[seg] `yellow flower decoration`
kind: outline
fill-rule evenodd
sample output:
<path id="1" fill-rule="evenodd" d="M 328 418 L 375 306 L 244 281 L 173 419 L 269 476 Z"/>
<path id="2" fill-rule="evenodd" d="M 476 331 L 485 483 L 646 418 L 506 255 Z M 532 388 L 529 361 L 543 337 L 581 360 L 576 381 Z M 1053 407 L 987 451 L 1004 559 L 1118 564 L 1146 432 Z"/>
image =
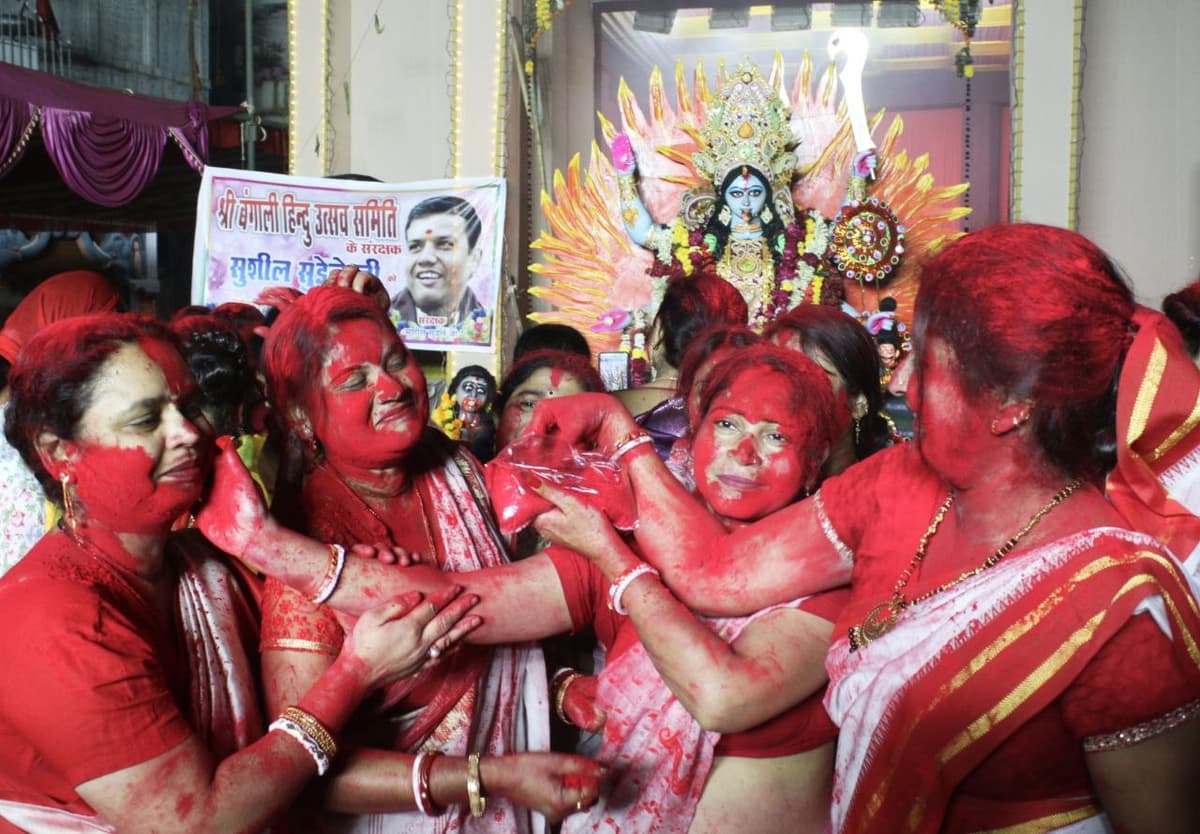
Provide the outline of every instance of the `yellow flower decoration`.
<path id="1" fill-rule="evenodd" d="M 814 274 L 812 282 L 812 299 L 813 303 L 820 303 L 824 277 L 822 273 L 818 272 Z"/>
<path id="2" fill-rule="evenodd" d="M 460 440 L 463 423 L 461 419 L 455 418 L 454 413 L 455 401 L 450 394 L 442 392 L 439 403 L 432 416 L 432 420 L 443 432 L 446 436 L 453 440 Z"/>
<path id="3" fill-rule="evenodd" d="M 672 228 L 672 243 L 675 248 L 682 248 L 687 246 L 689 237 L 688 229 L 680 222 L 675 222 Z"/>

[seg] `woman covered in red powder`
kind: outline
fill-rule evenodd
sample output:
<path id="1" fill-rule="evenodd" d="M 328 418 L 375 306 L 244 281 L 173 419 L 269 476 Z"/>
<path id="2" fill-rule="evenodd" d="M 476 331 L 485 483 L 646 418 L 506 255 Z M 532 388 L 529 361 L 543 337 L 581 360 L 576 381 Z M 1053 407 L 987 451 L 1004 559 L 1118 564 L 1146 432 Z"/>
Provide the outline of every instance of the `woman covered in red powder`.
<path id="1" fill-rule="evenodd" d="M 64 507 L 63 529 L 47 534 L 0 583 L 0 667 L 5 670 L 0 709 L 0 829 L 31 832 L 252 831 L 263 829 L 337 755 L 336 735 L 361 699 L 380 685 L 429 665 L 428 647 L 456 638 L 476 620 L 457 621 L 472 604 L 466 597 L 448 604 L 453 592 L 418 603 L 418 595 L 386 602 L 362 616 L 330 668 L 287 707 L 264 735 L 254 668 L 255 612 L 239 574 L 193 530 L 171 534 L 172 525 L 198 501 L 211 463 L 211 438 L 201 432 L 198 390 L 170 332 L 146 318 L 108 314 L 76 318 L 49 326 L 27 343 L 10 377 L 12 396 L 7 434 L 50 496 Z"/>
<path id="2" fill-rule="evenodd" d="M 477 464 L 467 451 L 427 425 L 429 409 L 421 370 L 376 302 L 344 287 L 319 287 L 287 303 L 265 339 L 264 363 L 274 408 L 313 454 L 301 495 L 305 531 L 321 540 L 349 546 L 357 542 L 385 543 L 420 555 L 430 566 L 451 574 L 508 564 L 503 543 L 496 529 Z M 596 767 L 575 757 L 513 752 L 544 749 L 548 742 L 546 679 L 540 650 L 528 643 L 492 647 L 470 646 L 444 658 L 437 671 L 400 681 L 371 703 L 353 727 L 357 747 L 322 795 L 324 807 L 337 814 L 305 815 L 305 831 L 442 831 L 526 831 L 537 824 L 521 804 L 557 818 L 581 802 L 580 778 L 595 780 Z M 264 681 L 270 706 L 289 703 L 333 664 L 343 643 L 343 627 L 333 610 L 275 580 L 268 581 L 263 606 Z M 432 785 L 428 803 L 415 803 L 409 785 L 415 775 Z M 483 820 L 479 791 L 485 785 L 491 801 Z M 468 804 L 468 774 L 477 788 Z"/>
<path id="3" fill-rule="evenodd" d="M 621 613 L 621 596 L 631 577 L 614 585 L 572 553 L 557 548 L 521 562 L 453 577 L 482 599 L 477 610 L 484 622 L 472 635 L 479 643 L 543 637 L 593 623 L 612 654 L 611 691 L 631 709 L 609 700 L 604 762 L 618 772 L 614 794 L 602 812 L 566 820 L 566 831 L 618 820 L 622 831 L 722 831 L 734 817 L 749 815 L 772 831 L 802 823 L 816 831 L 827 817 L 832 728 L 814 700 L 780 723 L 763 722 L 810 697 L 825 682 L 821 663 L 837 603 L 827 598 L 810 611 L 799 601 L 749 619 L 712 626 L 701 622 L 665 592 L 629 610 L 650 630 L 653 642 L 641 647 L 634 629 L 608 609 L 608 601 Z M 844 413 L 822 372 L 812 362 L 791 352 L 764 346 L 714 368 L 704 411 L 711 418 L 697 438 L 697 457 L 703 493 L 714 511 L 734 522 L 773 512 L 812 486 L 826 452 L 844 426 Z M 280 543 L 273 522 L 244 504 L 235 515 L 201 518 L 202 528 L 256 565 L 309 592 L 321 562 L 316 544 Z M 396 570 L 364 559 L 347 565 L 331 603 L 352 611 L 375 588 L 434 588 L 445 577 L 423 565 Z M 592 516 L 583 517 L 618 571 L 634 558 L 607 525 Z M 241 481 L 221 481 L 221 503 L 230 508 L 239 494 L 254 500 L 243 471 L 227 454 L 222 472 Z M 655 749 L 636 749 L 644 738 L 654 739 Z M 742 787 L 747 777 L 759 783 L 755 792 Z M 666 664 L 661 678 L 650 662 Z M 717 747 L 718 731 L 732 734 Z"/>
<path id="4" fill-rule="evenodd" d="M 639 509 L 638 543 L 676 593 L 700 610 L 732 615 L 852 579 L 852 599 L 839 620 L 827 662 L 831 680 L 825 704 L 840 727 L 833 808 L 834 830 L 849 832 L 964 832 L 981 830 L 1183 832 L 1200 830 L 1196 748 L 1200 740 L 1200 612 L 1188 576 L 1200 536 L 1196 516 L 1174 504 L 1167 487 L 1195 467 L 1196 426 L 1190 418 L 1200 383 L 1173 328 L 1160 315 L 1138 308 L 1108 259 L 1092 243 L 1069 231 L 1034 225 L 993 226 L 955 242 L 926 266 L 916 304 L 917 367 L 907 395 L 918 421 L 915 442 L 887 449 L 826 482 L 814 497 L 740 530 L 727 532 L 693 508 L 655 456 L 644 453 L 629 461 Z M 627 415 L 604 397 L 582 398 L 541 407 L 531 427 L 614 447 L 634 428 Z M 641 576 L 628 586 L 627 604 L 656 583 Z M 1101 480 L 1115 463 L 1106 500 Z M 1182 566 L 1162 544 L 1190 560 Z"/>
<path id="5" fill-rule="evenodd" d="M 604 391 L 604 387 L 598 373 L 587 358 L 572 352 L 546 348 L 524 353 L 511 367 L 500 385 L 495 406 L 498 422 L 496 437 L 496 451 L 502 449 L 522 434 L 530 419 L 536 403 L 543 399 L 580 393 Z"/>
<path id="6" fill-rule="evenodd" d="M 558 557 L 566 590 L 578 584 L 594 589 L 591 597 L 566 593 L 576 627 L 592 624 L 608 650 L 606 666 L 596 679 L 564 677 L 556 691 L 558 710 L 591 731 L 604 730 L 599 758 L 613 771 L 612 786 L 586 817 L 569 817 L 563 831 L 681 832 L 823 832 L 828 820 L 836 732 L 821 703 L 826 647 L 846 592 L 835 592 L 767 607 L 750 617 L 699 619 L 660 583 L 640 582 L 635 593 L 626 589 L 648 570 L 601 513 L 546 485 L 537 489 L 563 509 L 540 517 L 539 529 L 596 559 L 602 575 L 570 580 L 574 563 Z M 738 528 L 780 510 L 815 487 L 821 465 L 846 422 L 846 414 L 820 368 L 804 357 L 774 346 L 761 345 L 725 352 L 711 365 L 700 401 L 693 445 L 698 498 L 724 527 Z"/>

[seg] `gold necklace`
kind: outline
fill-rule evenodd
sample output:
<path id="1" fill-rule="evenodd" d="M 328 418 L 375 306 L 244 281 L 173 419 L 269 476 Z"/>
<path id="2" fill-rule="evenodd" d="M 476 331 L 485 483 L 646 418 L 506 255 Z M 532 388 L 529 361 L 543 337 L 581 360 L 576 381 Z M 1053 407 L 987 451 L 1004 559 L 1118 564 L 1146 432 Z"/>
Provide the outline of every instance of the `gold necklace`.
<path id="1" fill-rule="evenodd" d="M 896 624 L 901 612 L 991 568 L 1012 551 L 1040 520 L 1081 486 L 1081 480 L 1071 480 L 1031 517 L 1021 530 L 1007 540 L 980 565 L 955 578 L 911 599 L 906 599 L 903 592 L 915 571 L 924 560 L 929 542 L 937 531 L 955 498 L 955 493 L 951 491 L 936 512 L 929 526 L 922 537 L 915 555 L 898 579 L 891 599 L 877 605 L 869 611 L 862 623 L 849 629 L 849 649 L 853 652 L 889 632 Z"/>

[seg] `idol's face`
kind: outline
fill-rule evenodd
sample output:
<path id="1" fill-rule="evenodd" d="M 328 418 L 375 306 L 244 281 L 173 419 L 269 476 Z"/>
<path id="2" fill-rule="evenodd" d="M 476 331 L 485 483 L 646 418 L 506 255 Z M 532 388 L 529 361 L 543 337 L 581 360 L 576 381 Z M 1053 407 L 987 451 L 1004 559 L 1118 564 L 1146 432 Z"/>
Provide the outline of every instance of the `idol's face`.
<path id="1" fill-rule="evenodd" d="M 473 376 L 466 376 L 460 381 L 458 386 L 452 393 L 455 400 L 461 404 L 470 399 L 484 404 L 488 399 L 490 394 L 490 386 L 483 377 Z"/>
<path id="2" fill-rule="evenodd" d="M 727 187 L 723 195 L 726 204 L 731 210 L 734 217 L 739 218 L 742 223 L 748 223 L 760 216 L 765 205 L 767 190 L 762 180 L 752 173 L 745 175 L 740 175 L 734 178 Z"/>
<path id="3" fill-rule="evenodd" d="M 890 370 L 894 370 L 898 363 L 900 355 L 900 351 L 897 346 L 889 343 L 880 343 L 877 349 L 881 365 L 886 369 Z"/>

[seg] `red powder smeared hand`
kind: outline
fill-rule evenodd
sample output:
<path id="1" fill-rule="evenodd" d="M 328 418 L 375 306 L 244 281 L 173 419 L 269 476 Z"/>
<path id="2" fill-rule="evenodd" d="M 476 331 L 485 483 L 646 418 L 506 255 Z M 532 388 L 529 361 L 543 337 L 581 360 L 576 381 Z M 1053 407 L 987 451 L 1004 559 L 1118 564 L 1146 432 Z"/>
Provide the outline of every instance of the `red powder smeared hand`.
<path id="1" fill-rule="evenodd" d="M 523 529 L 537 516 L 554 508 L 550 502 L 534 493 L 530 487 L 538 480 L 551 484 L 600 509 L 617 529 L 630 530 L 636 525 L 636 512 L 630 487 L 620 468 L 600 453 L 576 451 L 560 438 L 543 435 L 529 435 L 509 445 L 486 468 L 486 479 L 501 531 L 507 535 Z"/>
<path id="2" fill-rule="evenodd" d="M 219 450 L 214 467 L 214 480 L 209 499 L 196 517 L 196 525 L 212 543 L 226 552 L 239 557 L 243 556 L 248 545 L 261 530 L 266 518 L 266 511 L 262 496 L 237 452 L 236 442 L 230 436 L 224 436 L 216 440 Z"/>

